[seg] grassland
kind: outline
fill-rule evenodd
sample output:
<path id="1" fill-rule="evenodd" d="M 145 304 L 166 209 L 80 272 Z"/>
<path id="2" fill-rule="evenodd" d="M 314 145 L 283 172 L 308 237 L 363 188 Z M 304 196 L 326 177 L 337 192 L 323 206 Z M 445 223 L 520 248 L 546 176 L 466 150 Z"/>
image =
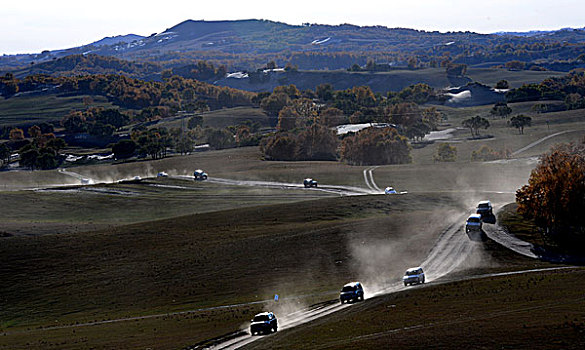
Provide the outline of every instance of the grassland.
<path id="1" fill-rule="evenodd" d="M 488 348 L 531 349 L 582 349 L 585 344 L 585 299 L 583 295 L 585 269 L 575 269 L 485 278 L 423 287 L 372 299 L 302 327 L 286 330 L 248 345 L 245 349 L 266 349 L 287 348 L 302 349 L 393 348 L 484 349 Z"/>
<path id="2" fill-rule="evenodd" d="M 29 125 L 47 122 L 59 121 L 68 113 L 73 110 L 84 110 L 86 107 L 83 102 L 84 96 L 60 96 L 55 94 L 31 95 L 25 94 L 12 97 L 7 99 L 0 97 L 0 126 Z M 96 107 L 114 107 L 106 98 L 97 96 L 92 96 L 93 101 L 91 106 Z"/>
<path id="3" fill-rule="evenodd" d="M 526 182 L 535 162 L 535 156 L 557 142 L 579 140 L 584 133 L 584 113 L 577 111 L 533 115 L 533 125 L 520 136 L 501 119 L 490 119 L 492 138 L 469 140 L 467 130 L 457 130 L 448 142 L 458 146 L 457 162 L 436 164 L 431 159 L 438 142 L 413 150 L 413 164 L 385 166 L 374 169 L 374 179 L 381 188 L 390 185 L 410 193 L 403 196 L 376 196 L 340 197 L 311 191 L 231 186 L 174 179 L 149 179 L 137 184 L 111 184 L 32 191 L 23 188 L 61 184 L 78 185 L 79 179 L 56 171 L 0 172 L 3 230 L 15 235 L 0 238 L 0 349 L 154 348 L 167 349 L 179 348 L 231 332 L 245 324 L 255 312 L 278 306 L 269 301 L 277 293 L 295 307 L 332 299 L 340 285 L 351 280 L 369 281 L 374 276 L 386 276 L 390 280 L 399 279 L 405 268 L 420 264 L 442 230 L 454 219 L 470 211 L 479 199 L 489 198 L 496 203 L 513 202 L 515 190 Z M 261 340 L 251 347 L 274 348 L 346 348 L 355 344 L 363 348 L 408 347 L 518 347 L 535 342 L 561 348 L 579 348 L 583 343 L 583 270 L 498 277 L 425 286 L 352 306 L 348 311 Z M 265 162 L 256 147 L 206 152 L 152 161 L 81 166 L 67 169 L 97 181 L 111 181 L 135 176 L 152 177 L 160 170 L 180 176 L 200 167 L 216 178 L 300 183 L 305 177 L 317 178 L 321 184 L 364 186 L 363 167 L 334 162 Z M 487 241 L 481 267 L 452 274 L 454 279 L 472 274 L 551 265 L 520 258 Z M 567 131 L 518 154 L 519 159 L 490 162 L 469 162 L 471 152 L 483 145 L 516 151 L 547 136 Z M 487 115 L 491 106 L 456 109 L 440 107 L 448 117 L 446 128 L 459 126 L 462 120 L 475 115 Z M 512 104 L 513 113 L 530 113 L 531 103 Z M 232 110 L 217 111 L 221 121 L 230 119 Z M 412 344 L 412 336 L 421 336 L 421 342 Z M 247 118 L 256 111 L 239 112 Z M 220 309 L 213 307 L 240 304 Z"/>
<path id="4" fill-rule="evenodd" d="M 340 285 L 353 278 L 367 279 L 366 271 L 360 263 L 364 258 L 355 247 L 365 245 L 380 250 L 376 271 L 399 275 L 406 267 L 419 261 L 434 242 L 437 231 L 429 230 L 430 220 L 414 220 L 421 215 L 439 223 L 458 203 L 444 196 L 409 195 L 390 198 L 384 196 L 344 197 L 277 205 L 254 207 L 199 214 L 81 234 L 42 235 L 32 239 L 28 237 L 13 237 L 3 240 L 0 249 L 0 275 L 3 281 L 0 291 L 3 307 L 0 311 L 4 349 L 23 348 L 34 338 L 50 343 L 52 348 L 76 348 L 75 343 L 62 344 L 62 336 L 73 332 L 100 334 L 103 346 L 129 348 L 154 341 L 149 327 L 165 329 L 171 321 L 182 333 L 169 349 L 223 334 L 230 323 L 213 331 L 209 329 L 193 334 L 189 330 L 201 316 L 197 313 L 168 318 L 162 317 L 139 321 L 141 331 L 132 332 L 133 326 L 125 327 L 123 332 L 109 333 L 110 324 L 91 326 L 86 330 L 71 329 L 33 330 L 38 327 L 67 326 L 87 322 L 203 308 L 215 306 L 269 299 L 276 293 L 285 298 L 297 295 L 311 295 L 336 291 Z M 250 307 L 235 309 L 233 319 L 237 323 L 249 317 Z M 383 253 L 390 241 L 400 254 Z M 322 298 L 331 298 L 325 293 Z"/>

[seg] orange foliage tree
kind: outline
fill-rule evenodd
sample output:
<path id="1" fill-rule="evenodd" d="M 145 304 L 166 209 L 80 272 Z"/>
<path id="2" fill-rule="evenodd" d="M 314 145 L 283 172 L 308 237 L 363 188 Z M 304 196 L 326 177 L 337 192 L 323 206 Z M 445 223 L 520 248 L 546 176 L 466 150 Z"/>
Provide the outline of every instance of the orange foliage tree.
<path id="1" fill-rule="evenodd" d="M 528 218 L 535 220 L 536 225 L 542 229 L 548 237 L 556 241 L 568 240 L 573 241 L 578 238 L 582 243 L 585 236 L 585 185 L 585 144 L 581 143 L 577 145 L 567 144 L 557 146 L 548 153 L 542 156 L 538 165 L 532 172 L 528 183 L 516 192 L 516 200 L 518 204 L 518 212 Z"/>
<path id="2" fill-rule="evenodd" d="M 411 148 L 406 137 L 399 135 L 395 128 L 387 128 L 381 129 L 372 127 L 362 130 L 354 135 L 344 137 L 341 147 L 340 155 L 343 160 L 350 164 L 357 165 L 396 164 L 408 163 L 411 162 L 410 150 Z"/>

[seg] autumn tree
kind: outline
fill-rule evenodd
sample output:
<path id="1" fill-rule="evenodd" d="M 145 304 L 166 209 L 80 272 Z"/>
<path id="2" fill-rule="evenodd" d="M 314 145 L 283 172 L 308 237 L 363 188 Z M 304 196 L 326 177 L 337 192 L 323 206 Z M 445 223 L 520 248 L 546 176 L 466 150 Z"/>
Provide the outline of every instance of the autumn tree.
<path id="1" fill-rule="evenodd" d="M 279 132 L 263 139 L 260 144 L 260 149 L 267 160 L 279 160 L 284 161 L 295 160 L 298 148 L 298 143 L 295 136 L 284 132 Z"/>
<path id="2" fill-rule="evenodd" d="M 444 116 L 440 113 L 442 112 L 437 111 L 436 107 L 428 107 L 423 110 L 421 115 L 423 123 L 429 126 L 432 131 L 436 131 L 440 122 Z"/>
<path id="3" fill-rule="evenodd" d="M 509 115 L 512 111 L 512 109 L 508 106 L 506 102 L 499 102 L 494 105 L 490 111 L 490 114 L 495 115 L 493 116 L 505 117 Z"/>
<path id="4" fill-rule="evenodd" d="M 260 106 L 269 116 L 273 117 L 277 117 L 279 113 L 283 108 L 289 104 L 291 100 L 289 96 L 285 93 L 281 92 L 276 92 L 278 93 L 273 93 L 269 96 L 260 102 Z"/>
<path id="5" fill-rule="evenodd" d="M 298 134 L 297 141 L 298 147 L 296 159 L 301 160 L 336 160 L 336 152 L 339 141 L 335 132 L 327 127 L 318 123 L 314 123 Z"/>
<path id="6" fill-rule="evenodd" d="M 441 143 L 437 148 L 436 152 L 433 156 L 433 160 L 437 162 L 453 162 L 456 160 L 457 156 L 457 148 L 454 146 L 452 146 L 447 143 Z"/>
<path id="7" fill-rule="evenodd" d="M 366 128 L 353 135 L 348 136 L 343 139 L 340 152 L 342 160 L 353 165 L 399 164 L 411 162 L 410 149 L 407 138 L 398 134 L 395 128 Z"/>
<path id="8" fill-rule="evenodd" d="M 330 127 L 334 127 L 342 124 L 347 123 L 348 119 L 341 110 L 333 107 L 329 107 L 329 108 L 322 110 L 320 114 L 321 119 L 324 124 Z"/>
<path id="9" fill-rule="evenodd" d="M 501 151 L 495 150 L 491 148 L 486 145 L 482 145 L 479 149 L 472 151 L 471 156 L 471 161 L 490 161 L 509 158 L 511 154 L 511 152 L 508 148 Z"/>
<path id="10" fill-rule="evenodd" d="M 235 138 L 233 134 L 229 130 L 225 129 L 206 128 L 204 130 L 204 134 L 207 142 L 212 148 L 217 149 L 223 149 L 235 147 Z"/>
<path id="11" fill-rule="evenodd" d="M 507 80 L 501 80 L 497 82 L 495 86 L 496 89 L 509 89 L 509 84 Z"/>
<path id="12" fill-rule="evenodd" d="M 516 201 L 518 205 L 518 212 L 527 218 L 534 219 L 536 225 L 542 229 L 546 236 L 558 242 L 580 242 L 581 246 L 585 243 L 585 191 L 585 144 L 581 143 L 577 145 L 567 144 L 557 146 L 548 153 L 542 156 L 536 168 L 532 171 L 528 183 L 516 192 Z"/>
<path id="13" fill-rule="evenodd" d="M 15 141 L 24 140 L 24 133 L 22 129 L 18 128 L 14 128 L 10 130 L 9 136 L 10 140 Z"/>
<path id="14" fill-rule="evenodd" d="M 473 138 L 481 136 L 480 135 L 479 130 L 483 128 L 483 129 L 487 129 L 490 125 L 488 120 L 479 116 L 477 116 L 467 119 L 462 122 L 462 126 L 463 126 L 470 129 Z"/>
<path id="15" fill-rule="evenodd" d="M 296 109 L 290 106 L 286 106 L 278 113 L 278 119 L 277 130 L 282 131 L 289 131 L 295 129 L 299 120 L 301 116 L 297 113 Z"/>
<path id="16" fill-rule="evenodd" d="M 505 67 L 510 70 L 522 70 L 524 69 L 526 65 L 524 62 L 516 60 L 512 60 L 514 61 L 510 61 L 506 62 Z"/>
<path id="17" fill-rule="evenodd" d="M 509 125 L 518 129 L 519 130 L 519 134 L 523 134 L 524 127 L 528 127 L 531 126 L 531 121 L 532 121 L 531 117 L 526 116 L 522 115 L 512 117 L 509 121 Z"/>
<path id="18" fill-rule="evenodd" d="M 324 83 L 326 84 L 321 84 L 316 86 L 315 91 L 316 94 L 319 99 L 325 102 L 329 101 L 333 99 L 333 86 L 328 83 Z"/>

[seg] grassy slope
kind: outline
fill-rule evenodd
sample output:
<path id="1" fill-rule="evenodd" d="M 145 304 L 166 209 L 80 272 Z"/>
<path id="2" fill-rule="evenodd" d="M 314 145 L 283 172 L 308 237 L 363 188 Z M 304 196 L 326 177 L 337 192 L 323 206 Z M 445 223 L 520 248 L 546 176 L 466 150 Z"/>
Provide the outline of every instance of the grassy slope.
<path id="1" fill-rule="evenodd" d="M 0 204 L 3 208 L 3 224 L 2 231 L 15 235 L 35 235 L 51 233 L 72 233 L 112 227 L 132 223 L 145 222 L 183 215 L 208 212 L 255 205 L 275 203 L 286 203 L 322 197 L 329 197 L 333 194 L 313 191 L 288 191 L 277 189 L 259 189 L 247 187 L 237 187 L 223 186 L 206 183 L 168 179 L 152 179 L 136 184 L 115 184 L 80 187 L 75 186 L 52 190 L 0 192 Z"/>
<path id="2" fill-rule="evenodd" d="M 479 349 L 492 348 L 535 349 L 582 349 L 585 344 L 585 299 L 583 295 L 585 269 L 558 271 L 488 278 L 418 288 L 372 299 L 322 319 L 316 320 L 305 326 L 283 331 L 249 345 L 246 349 L 278 349 L 285 348 L 304 349 L 391 348 L 446 348 Z"/>
<path id="3" fill-rule="evenodd" d="M 72 110 L 82 110 L 86 108 L 82 101 L 85 96 L 77 96 L 61 97 L 55 94 L 49 94 L 47 95 L 23 95 L 5 99 L 0 97 L 0 126 L 18 125 L 56 121 L 60 120 L 68 113 Z M 94 101 L 90 106 L 99 107 L 114 107 L 105 98 L 92 96 Z"/>
<path id="4" fill-rule="evenodd" d="M 10 335 L 4 348 L 22 347 L 33 338 L 47 340 L 69 333 L 72 329 L 27 333 L 26 329 L 42 326 L 65 325 L 107 319 L 269 299 L 277 292 L 284 298 L 294 295 L 334 291 L 349 279 L 366 279 L 373 269 L 357 263 L 365 260 L 357 246 L 386 249 L 390 240 L 394 241 L 393 248 L 405 253 L 397 255 L 385 250 L 378 251 L 379 261 L 374 270 L 398 275 L 407 267 L 420 261 L 435 239 L 427 221 L 414 220 L 421 215 L 438 222 L 448 214 L 454 203 L 441 196 L 409 196 L 346 197 L 264 207 L 255 207 L 183 217 L 83 234 L 44 235 L 36 238 L 14 237 L 3 240 L 0 249 L 0 269 L 2 304 L 0 324 Z M 199 314 L 175 317 L 178 336 L 171 347 L 197 342 L 235 329 L 249 316 L 250 308 L 234 309 L 233 322 L 194 334 L 190 330 Z M 108 346 L 127 347 L 153 343 L 152 332 L 132 332 L 130 328 L 118 333 L 107 333 L 111 325 L 89 327 L 84 331 L 100 337 Z M 158 329 L 168 327 L 167 317 L 140 322 Z M 69 343 L 65 348 L 76 348 Z"/>
<path id="5" fill-rule="evenodd" d="M 585 134 L 585 111 L 579 110 L 540 114 L 531 113 L 530 108 L 534 103 L 509 104 L 512 109 L 512 115 L 522 114 L 529 115 L 532 119 L 532 126 L 524 128 L 524 134 L 520 136 L 517 129 L 508 127 L 507 123 L 508 119 L 502 119 L 489 116 L 489 111 L 492 106 L 485 106 L 462 108 L 439 107 L 438 109 L 448 116 L 447 124 L 441 128 L 461 128 L 462 121 L 477 115 L 487 118 L 491 126 L 486 130 L 480 130 L 481 135 L 491 135 L 493 138 L 475 139 L 470 139 L 470 133 L 468 129 L 463 129 L 455 131 L 452 139 L 439 141 L 413 152 L 414 163 L 432 163 L 432 157 L 437 147 L 440 142 L 447 142 L 457 147 L 458 154 L 457 162 L 466 163 L 470 161 L 472 152 L 485 145 L 495 150 L 500 151 L 507 149 L 514 152 L 531 143 L 545 137 L 559 132 L 572 131 L 569 133 L 560 135 L 545 141 L 530 149 L 515 156 L 519 158 L 537 156 L 549 150 L 552 145 L 563 142 L 571 142 L 580 141 Z"/>
<path id="6" fill-rule="evenodd" d="M 314 90 L 317 85 L 324 83 L 330 83 L 337 90 L 342 90 L 357 86 L 362 86 L 366 85 L 376 92 L 400 91 L 406 87 L 419 83 L 425 83 L 434 88 L 441 89 L 451 86 L 460 86 L 475 81 L 493 86 L 502 79 L 509 80 L 511 87 L 518 87 L 525 83 L 539 83 L 546 78 L 553 76 L 563 76 L 567 73 L 547 71 L 543 72 L 523 71 L 510 71 L 505 69 L 479 68 L 469 68 L 466 77 L 448 77 L 444 68 L 428 68 L 416 70 L 395 70 L 387 72 L 350 72 L 343 70 L 325 70 L 290 72 L 271 75 L 269 81 L 262 83 L 251 83 L 249 79 L 221 79 L 218 84 L 251 91 L 271 91 L 275 86 L 293 84 L 302 90 L 309 89 Z"/>

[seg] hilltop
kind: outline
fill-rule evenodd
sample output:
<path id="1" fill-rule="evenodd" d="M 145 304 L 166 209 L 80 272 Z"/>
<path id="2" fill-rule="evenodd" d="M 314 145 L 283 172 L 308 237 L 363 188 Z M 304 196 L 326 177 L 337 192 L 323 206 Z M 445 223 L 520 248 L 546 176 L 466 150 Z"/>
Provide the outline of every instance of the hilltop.
<path id="1" fill-rule="evenodd" d="M 368 59 L 392 65 L 405 65 L 409 56 L 415 56 L 422 62 L 428 63 L 441 57 L 460 63 L 498 65 L 513 60 L 544 65 L 559 60 L 575 60 L 585 52 L 585 30 L 579 29 L 537 33 L 510 33 L 482 34 L 470 32 L 450 32 L 426 31 L 403 28 L 390 28 L 381 26 L 331 25 L 314 24 L 294 25 L 266 20 L 249 19 L 230 21 L 200 21 L 188 20 L 147 37 L 131 35 L 109 37 L 83 46 L 34 54 L 5 55 L 0 58 L 0 70 L 21 68 L 76 54 L 95 54 L 129 60 L 140 60 L 161 63 L 169 68 L 194 59 L 205 59 L 225 63 L 229 69 L 250 69 L 274 59 L 283 65 L 288 62 L 302 69 L 345 69 L 355 63 L 364 65 Z M 576 63 L 564 68 L 576 68 Z"/>

